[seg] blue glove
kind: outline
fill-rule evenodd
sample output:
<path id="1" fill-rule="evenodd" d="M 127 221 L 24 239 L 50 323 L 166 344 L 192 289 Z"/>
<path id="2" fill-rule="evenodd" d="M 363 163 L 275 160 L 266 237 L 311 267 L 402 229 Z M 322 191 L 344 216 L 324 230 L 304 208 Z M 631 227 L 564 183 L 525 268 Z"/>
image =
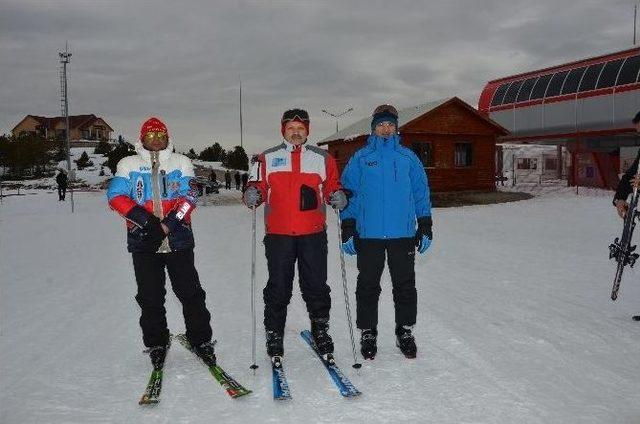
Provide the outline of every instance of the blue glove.
<path id="1" fill-rule="evenodd" d="M 341 226 L 342 244 L 341 248 L 343 252 L 349 255 L 356 255 L 357 253 L 355 244 L 355 238 L 358 237 L 358 233 L 356 229 L 356 223 L 354 218 L 350 218 L 342 221 Z"/>
<path id="2" fill-rule="evenodd" d="M 415 238 L 415 244 L 420 254 L 424 254 L 428 249 L 431 243 L 433 237 L 432 226 L 432 219 L 430 216 L 418 217 L 418 227 L 416 231 Z"/>
<path id="3" fill-rule="evenodd" d="M 427 251 L 431 244 L 431 239 L 430 239 L 425 235 L 423 235 L 418 245 L 418 253 L 423 254 Z"/>
<path id="4" fill-rule="evenodd" d="M 349 255 L 355 255 L 357 254 L 355 246 L 354 238 L 352 235 L 347 241 L 342 243 L 342 248 L 343 252 Z"/>

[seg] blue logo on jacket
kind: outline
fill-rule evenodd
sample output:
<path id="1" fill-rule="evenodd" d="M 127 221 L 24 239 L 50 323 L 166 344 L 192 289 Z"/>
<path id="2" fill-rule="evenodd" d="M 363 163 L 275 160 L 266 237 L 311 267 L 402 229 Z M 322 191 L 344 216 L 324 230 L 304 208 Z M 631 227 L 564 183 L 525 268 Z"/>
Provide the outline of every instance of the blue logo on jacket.
<path id="1" fill-rule="evenodd" d="M 273 167 L 277 167 L 286 166 L 287 162 L 286 158 L 280 157 L 276 157 L 272 159 L 272 163 L 271 166 Z"/>

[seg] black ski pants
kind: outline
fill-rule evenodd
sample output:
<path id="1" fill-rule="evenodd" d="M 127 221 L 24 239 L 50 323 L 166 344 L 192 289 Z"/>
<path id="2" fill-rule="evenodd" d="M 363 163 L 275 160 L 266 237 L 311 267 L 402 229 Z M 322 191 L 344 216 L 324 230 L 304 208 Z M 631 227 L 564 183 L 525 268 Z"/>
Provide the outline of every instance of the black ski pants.
<path id="1" fill-rule="evenodd" d="M 381 288 L 380 280 L 384 269 L 386 252 L 392 283 L 392 291 L 395 310 L 395 326 L 414 325 L 416 321 L 417 307 L 417 294 L 415 286 L 415 243 L 413 238 L 400 238 L 398 239 L 359 239 L 357 246 L 357 264 L 359 272 L 356 291 L 357 311 L 357 328 L 362 329 L 368 329 L 377 328 L 378 320 L 378 305 Z"/>
<path id="2" fill-rule="evenodd" d="M 58 185 L 58 189 L 59 201 L 64 201 L 65 199 L 67 187 L 66 185 Z"/>
<path id="3" fill-rule="evenodd" d="M 198 274 L 194 264 L 194 253 L 191 249 L 183 251 L 176 251 L 169 253 L 132 253 L 134 269 L 138 288 L 136 300 L 141 309 L 140 325 L 142 329 L 144 345 L 148 347 L 166 344 L 169 337 L 169 332 L 166 319 L 165 298 L 165 267 L 167 269 L 173 290 L 182 305 L 187 337 L 191 344 L 196 345 L 211 340 L 212 332 L 210 325 L 210 314 L 206 306 L 205 300 L 206 294 L 200 284 Z"/>
<path id="4" fill-rule="evenodd" d="M 326 230 L 315 234 L 296 236 L 268 234 L 264 237 L 265 252 L 268 266 L 269 278 L 263 292 L 264 306 L 264 326 L 267 331 L 275 331 L 283 335 L 285 326 L 288 305 L 292 296 L 296 260 L 298 267 L 299 281 L 302 297 L 305 302 L 310 319 L 323 318 L 328 318 L 331 305 L 330 288 L 327 283 L 327 239 Z"/>

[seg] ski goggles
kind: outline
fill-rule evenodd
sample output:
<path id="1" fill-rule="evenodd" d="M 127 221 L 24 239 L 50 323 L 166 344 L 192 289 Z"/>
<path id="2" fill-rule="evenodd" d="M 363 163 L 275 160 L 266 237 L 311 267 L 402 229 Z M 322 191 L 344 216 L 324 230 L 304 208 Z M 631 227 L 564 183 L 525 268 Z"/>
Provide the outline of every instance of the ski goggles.
<path id="1" fill-rule="evenodd" d="M 143 138 L 146 141 L 151 141 L 155 140 L 164 141 L 168 139 L 168 135 L 166 132 L 160 131 L 150 131 L 146 133 L 145 134 Z"/>
<path id="2" fill-rule="evenodd" d="M 283 124 L 293 121 L 299 121 L 308 124 L 309 122 L 309 116 L 307 112 L 301 109 L 292 109 L 285 112 L 282 117 L 281 122 Z"/>

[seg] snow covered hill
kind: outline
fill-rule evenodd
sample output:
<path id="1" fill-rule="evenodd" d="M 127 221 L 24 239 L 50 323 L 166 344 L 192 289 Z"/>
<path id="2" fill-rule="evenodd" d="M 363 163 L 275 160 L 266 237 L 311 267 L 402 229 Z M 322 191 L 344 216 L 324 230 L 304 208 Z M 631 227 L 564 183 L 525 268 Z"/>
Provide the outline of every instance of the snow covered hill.
<path id="1" fill-rule="evenodd" d="M 385 272 L 380 308 L 379 355 L 357 372 L 351 368 L 352 358 L 344 310 L 334 216 L 329 216 L 330 276 L 333 303 L 331 327 L 338 362 L 364 395 L 356 399 L 342 399 L 316 358 L 297 334 L 309 323 L 297 288 L 290 306 L 285 340 L 286 368 L 293 397 L 290 403 L 272 401 L 270 370 L 259 331 L 257 373 L 248 370 L 251 361 L 250 278 L 250 212 L 239 205 L 201 207 L 195 214 L 196 262 L 212 313 L 220 365 L 255 393 L 232 401 L 191 354 L 176 344 L 168 354 L 161 404 L 148 408 L 137 406 L 151 368 L 142 350 L 131 258 L 126 252 L 122 219 L 107 209 L 104 193 L 77 193 L 75 214 L 51 192 L 5 198 L 0 208 L 0 423 L 8 423 L 315 423 L 629 423 L 640 422 L 640 325 L 629 318 L 640 311 L 640 275 L 636 269 L 625 274 L 618 303 L 608 300 L 615 266 L 608 259 L 608 246 L 622 226 L 606 196 L 543 196 L 527 201 L 497 205 L 434 210 L 434 246 L 417 261 L 419 316 L 415 331 L 419 348 L 418 359 L 406 360 L 393 344 L 393 314 L 389 276 Z M 170 328 L 175 332 L 184 331 L 178 300 L 169 292 L 167 303 Z M 260 290 L 267 278 L 263 247 L 259 242 L 257 271 Z M 354 258 L 348 258 L 348 276 L 353 304 L 356 271 Z"/>

